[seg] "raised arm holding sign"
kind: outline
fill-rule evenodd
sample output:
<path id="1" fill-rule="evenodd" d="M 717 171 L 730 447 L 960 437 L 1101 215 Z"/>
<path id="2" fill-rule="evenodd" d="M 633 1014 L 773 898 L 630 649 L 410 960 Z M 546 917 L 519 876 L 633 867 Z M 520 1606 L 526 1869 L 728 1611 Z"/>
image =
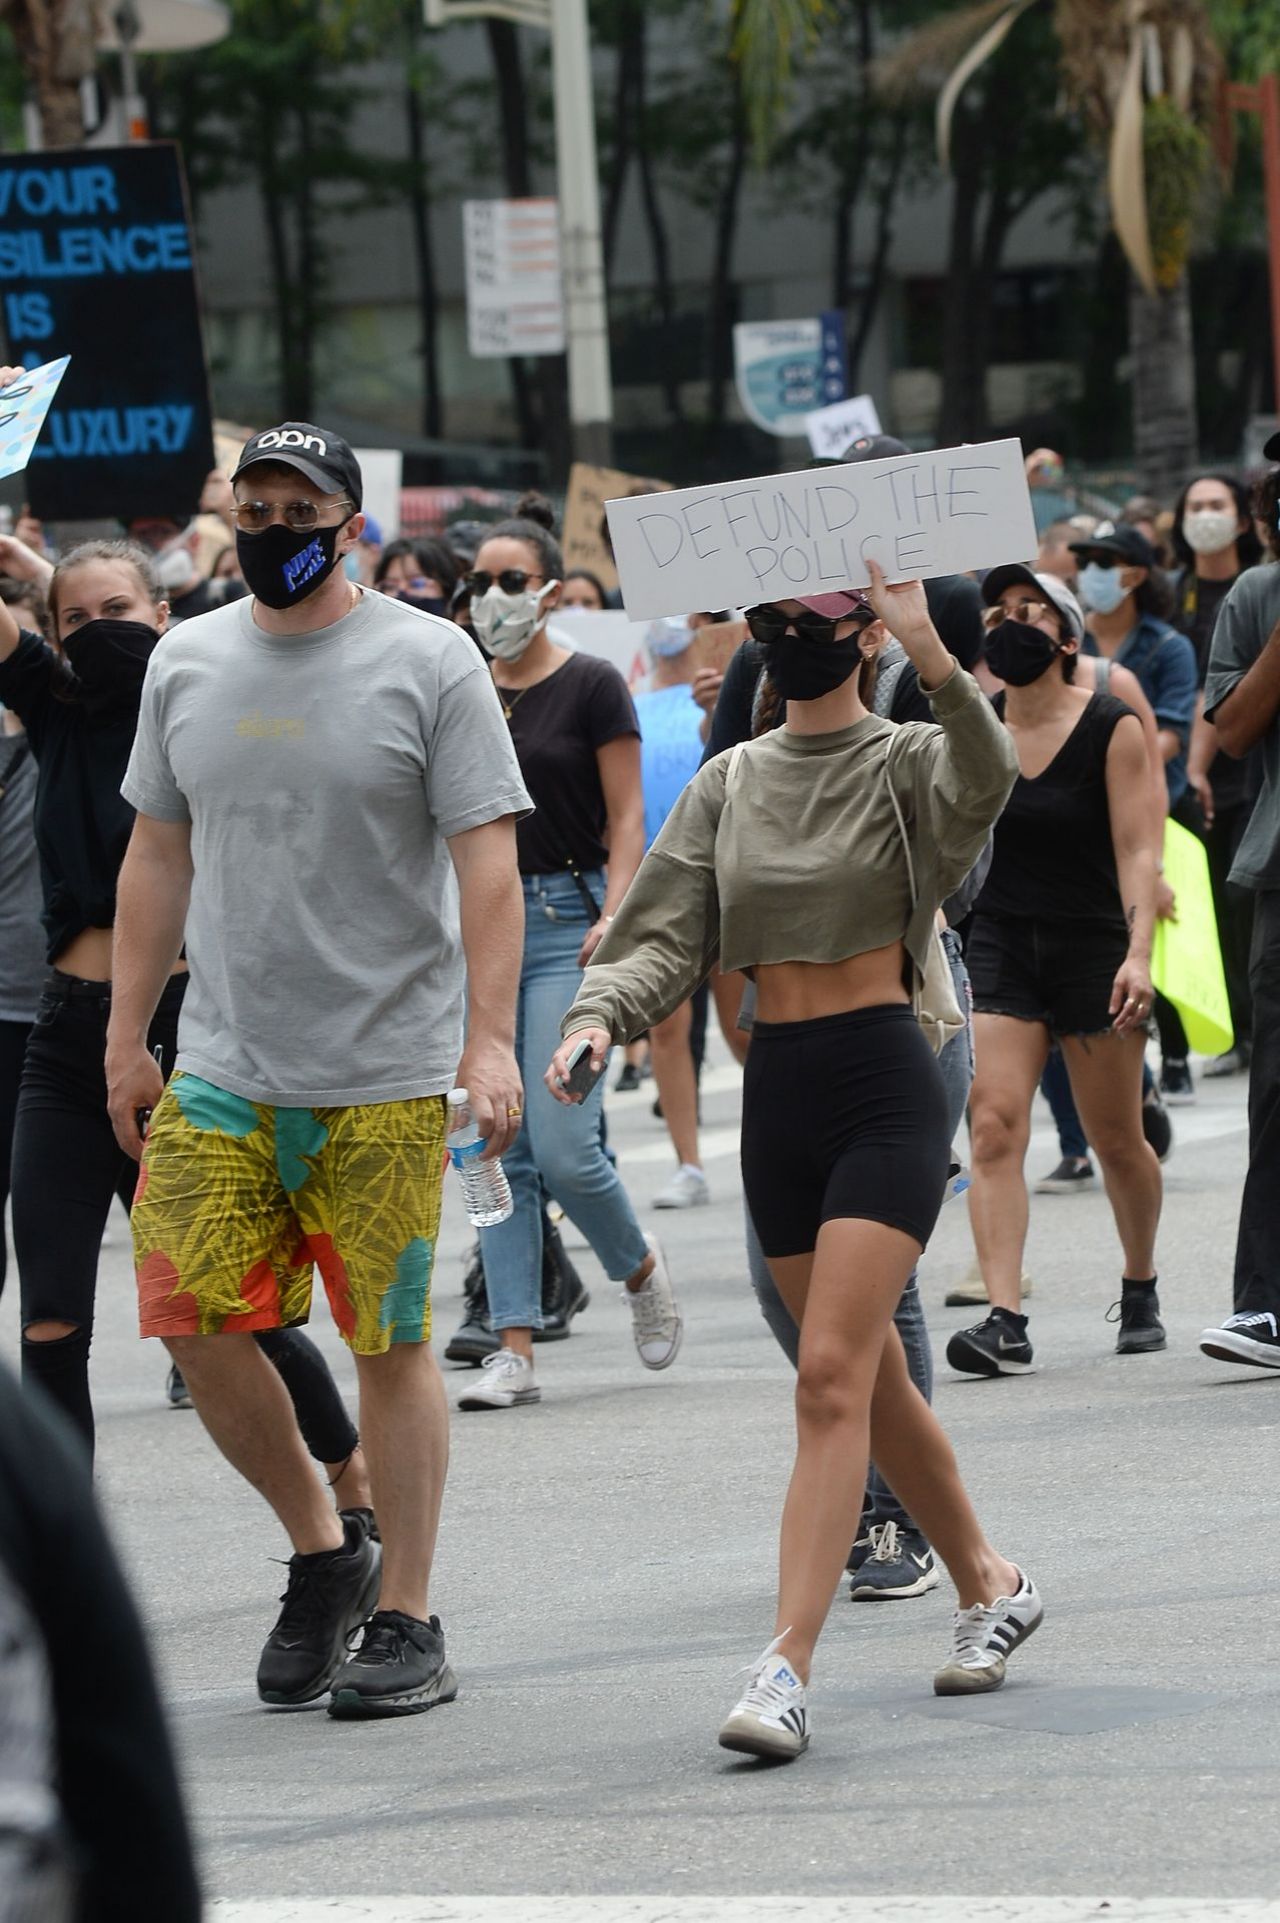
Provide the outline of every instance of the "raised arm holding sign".
<path id="1" fill-rule="evenodd" d="M 708 607 L 730 607 L 867 585 L 871 577 L 867 561 L 874 557 L 890 580 L 928 578 L 1028 558 L 1036 552 L 1037 540 L 1020 441 L 1009 440 L 681 490 L 655 497 L 609 501 L 607 514 L 626 610 L 636 620 Z"/>

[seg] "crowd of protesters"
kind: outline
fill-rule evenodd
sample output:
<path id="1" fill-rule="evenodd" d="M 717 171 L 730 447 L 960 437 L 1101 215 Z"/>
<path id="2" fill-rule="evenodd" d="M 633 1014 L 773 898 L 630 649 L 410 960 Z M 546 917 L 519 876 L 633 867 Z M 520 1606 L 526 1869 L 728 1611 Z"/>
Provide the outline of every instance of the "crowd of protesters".
<path id="1" fill-rule="evenodd" d="M 460 1084 L 511 1187 L 512 1213 L 479 1230 L 447 1359 L 464 1367 L 458 1410 L 510 1410 L 542 1400 L 534 1344 L 566 1339 L 590 1299 L 556 1226 L 570 1220 L 628 1305 L 638 1363 L 657 1372 L 678 1362 L 684 1326 L 664 1247 L 636 1209 L 606 1137 L 604 1066 L 623 1047 L 619 1092 L 649 1087 L 674 1160 L 655 1210 L 706 1206 L 698 1095 L 710 1004 L 743 1078 L 744 1275 L 797 1374 L 797 1457 L 785 1509 L 774 1634 L 719 1736 L 725 1747 L 786 1760 L 809 1744 L 809 1665 L 841 1569 L 856 1600 L 915 1597 L 951 1573 L 960 1603 L 938 1693 L 988 1691 L 1043 1615 L 1039 1591 L 983 1535 L 932 1407 L 933 1359 L 916 1273 L 942 1204 L 968 1161 L 978 1322 L 950 1335 L 947 1362 L 979 1377 L 1029 1373 L 1026 1152 L 1038 1089 L 1051 1104 L 1062 1158 L 1034 1187 L 1061 1196 L 1104 1182 L 1120 1249 L 1116 1353 L 1132 1357 L 1167 1346 L 1156 1272 L 1163 1164 L 1200 1077 L 1249 1077 L 1250 1146 L 1230 1311 L 1200 1342 L 1210 1357 L 1280 1368 L 1280 1224 L 1271 1174 L 1280 1145 L 1280 436 L 1258 481 L 1197 473 L 1173 501 L 1060 520 L 984 576 L 888 583 L 744 608 L 695 608 L 648 625 L 641 685 L 573 638 L 572 611 L 602 612 L 612 597 L 597 575 L 566 565 L 550 503 L 527 495 L 507 519 L 391 541 L 363 510 L 360 465 L 336 433 L 288 422 L 249 441 L 232 475 L 212 474 L 195 517 L 155 514 L 57 552 L 29 515 L 0 542 L 0 1178 L 11 1205 L 22 1368 L 92 1450 L 91 1351 L 99 1251 L 115 1199 L 131 1212 L 142 1333 L 165 1341 L 173 1406 L 195 1408 L 215 1444 L 272 1508 L 291 1545 L 288 1586 L 256 1678 L 264 1703 L 327 1701 L 334 1717 L 405 1715 L 451 1701 L 458 1687 L 427 1595 L 447 1457 L 448 1398 L 429 1343 L 448 1089 Z M 1151 978 L 1156 926 L 1179 912 L 1162 863 L 1169 820 L 1204 843 L 1234 1038 L 1196 1067 L 1181 1014 Z M 315 1271 L 356 1362 L 359 1426 L 305 1323 Z M 906 455 L 881 434 L 854 443 L 846 462 Z M 578 1043 L 596 1076 L 583 1100 L 567 1088 Z"/>

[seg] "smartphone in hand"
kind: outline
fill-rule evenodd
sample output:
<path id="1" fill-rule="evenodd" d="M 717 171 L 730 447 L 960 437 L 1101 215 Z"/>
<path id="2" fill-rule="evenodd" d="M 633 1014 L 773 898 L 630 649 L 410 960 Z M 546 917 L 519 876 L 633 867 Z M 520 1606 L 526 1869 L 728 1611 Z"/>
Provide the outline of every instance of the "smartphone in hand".
<path id="1" fill-rule="evenodd" d="M 592 1047 L 589 1039 L 583 1039 L 568 1058 L 568 1072 L 561 1082 L 562 1087 L 574 1101 L 580 1103 L 586 1099 L 604 1072 L 604 1065 L 597 1071 L 592 1064 Z"/>

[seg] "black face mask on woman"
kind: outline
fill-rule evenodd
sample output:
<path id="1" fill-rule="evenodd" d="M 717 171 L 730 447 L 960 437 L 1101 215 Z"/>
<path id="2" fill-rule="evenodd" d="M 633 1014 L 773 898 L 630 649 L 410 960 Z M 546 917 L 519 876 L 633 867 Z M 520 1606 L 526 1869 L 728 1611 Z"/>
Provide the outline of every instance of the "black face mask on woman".
<path id="1" fill-rule="evenodd" d="M 777 641 L 760 644 L 770 679 L 783 700 L 808 701 L 818 699 L 843 685 L 860 667 L 862 660 L 857 630 L 841 640 L 821 641 L 794 631 Z"/>
<path id="2" fill-rule="evenodd" d="M 405 605 L 420 611 L 448 618 L 448 602 L 444 597 L 430 596 L 421 596 L 401 591 L 393 597 Z"/>
<path id="3" fill-rule="evenodd" d="M 120 710 L 137 709 L 148 661 L 159 637 L 157 629 L 143 623 L 124 620 L 99 619 L 84 624 L 62 641 L 63 652 L 78 682 L 82 705 L 92 717 Z"/>
<path id="4" fill-rule="evenodd" d="M 1006 619 L 986 636 L 983 643 L 984 659 L 993 674 L 1007 685 L 1018 687 L 1030 685 L 1048 670 L 1061 648 L 1061 642 L 1029 623 Z"/>
<path id="5" fill-rule="evenodd" d="M 242 574 L 252 595 L 271 609 L 286 609 L 296 605 L 316 591 L 332 573 L 337 564 L 336 543 L 343 524 L 320 527 L 300 533 L 276 522 L 259 533 L 236 532 L 236 550 Z"/>

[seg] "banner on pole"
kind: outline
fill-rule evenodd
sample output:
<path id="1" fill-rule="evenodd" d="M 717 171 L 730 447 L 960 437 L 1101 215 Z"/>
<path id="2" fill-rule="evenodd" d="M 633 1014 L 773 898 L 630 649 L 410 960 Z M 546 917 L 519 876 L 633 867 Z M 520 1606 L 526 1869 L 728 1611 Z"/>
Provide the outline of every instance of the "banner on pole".
<path id="1" fill-rule="evenodd" d="M 464 202 L 464 243 L 469 352 L 477 358 L 560 354 L 566 350 L 558 201 L 544 198 Z"/>
<path id="2" fill-rule="evenodd" d="M 930 577 L 1030 559 L 1037 550 L 1036 534 L 1020 441 L 1008 440 L 693 488 L 649 498 L 610 500 L 607 513 L 626 611 L 634 619 L 740 606 L 868 584 L 867 557 L 874 556 L 891 581 Z"/>
<path id="3" fill-rule="evenodd" d="M 743 410 L 756 425 L 777 436 L 804 436 L 808 414 L 844 398 L 846 392 L 844 315 L 836 309 L 816 317 L 794 321 L 741 323 L 734 326 L 734 350 L 737 389 Z"/>
<path id="4" fill-rule="evenodd" d="M 212 427 L 191 230 L 179 150 L 168 142 L 109 149 L 82 148 L 0 156 L 0 315 L 11 361 L 72 357 L 31 459 L 27 494 L 34 513 L 47 520 L 127 519 L 155 512 L 182 518 L 195 513 L 213 457 Z"/>

